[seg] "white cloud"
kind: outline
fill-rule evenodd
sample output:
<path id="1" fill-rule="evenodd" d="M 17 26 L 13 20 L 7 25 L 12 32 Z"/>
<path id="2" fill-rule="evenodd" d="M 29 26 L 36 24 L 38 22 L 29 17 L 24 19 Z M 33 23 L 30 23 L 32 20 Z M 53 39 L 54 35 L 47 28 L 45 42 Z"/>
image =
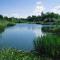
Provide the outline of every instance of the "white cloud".
<path id="1" fill-rule="evenodd" d="M 41 12 L 44 11 L 44 5 L 43 7 L 42 2 L 38 1 L 37 3 L 36 1 L 36 6 L 33 12 L 34 15 L 41 15 Z"/>
<path id="2" fill-rule="evenodd" d="M 57 13 L 60 14 L 60 6 L 55 6 L 52 10 L 51 8 L 51 12 Z"/>

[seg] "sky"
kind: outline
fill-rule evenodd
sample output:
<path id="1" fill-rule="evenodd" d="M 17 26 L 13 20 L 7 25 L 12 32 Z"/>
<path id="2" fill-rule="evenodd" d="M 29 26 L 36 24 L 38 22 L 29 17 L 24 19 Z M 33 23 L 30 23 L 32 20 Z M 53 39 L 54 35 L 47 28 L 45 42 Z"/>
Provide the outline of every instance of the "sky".
<path id="1" fill-rule="evenodd" d="M 3 16 L 14 17 L 20 17 L 18 18 L 23 17 L 25 17 L 33 15 L 40 15 L 42 11 L 45 12 L 52 12 L 60 14 L 60 0 L 0 0 L 0 14 L 5 15 Z"/>

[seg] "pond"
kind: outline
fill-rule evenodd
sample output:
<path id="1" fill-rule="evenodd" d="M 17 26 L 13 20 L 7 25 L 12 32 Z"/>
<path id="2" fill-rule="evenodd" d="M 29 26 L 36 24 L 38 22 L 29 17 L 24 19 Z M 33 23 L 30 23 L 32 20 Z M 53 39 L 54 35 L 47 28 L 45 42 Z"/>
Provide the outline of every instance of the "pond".
<path id="1" fill-rule="evenodd" d="M 29 51 L 33 49 L 33 41 L 35 38 L 44 34 L 41 29 L 42 27 L 42 25 L 36 24 L 17 24 L 14 26 L 6 28 L 4 32 L 0 33 L 0 48 L 14 48 L 26 51 Z"/>

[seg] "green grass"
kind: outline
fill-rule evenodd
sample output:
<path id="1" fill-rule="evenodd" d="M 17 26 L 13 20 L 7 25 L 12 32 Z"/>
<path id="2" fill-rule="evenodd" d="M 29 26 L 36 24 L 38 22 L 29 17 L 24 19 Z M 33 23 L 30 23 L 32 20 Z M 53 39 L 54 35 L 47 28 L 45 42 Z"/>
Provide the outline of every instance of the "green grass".
<path id="1" fill-rule="evenodd" d="M 43 56 L 50 57 L 54 60 L 55 58 L 56 60 L 60 59 L 60 37 L 52 34 L 48 34 L 45 36 L 36 38 L 36 40 L 34 40 L 35 51 L 36 51 L 38 55 Z"/>
<path id="2" fill-rule="evenodd" d="M 50 60 L 48 58 L 44 58 L 36 55 L 30 52 L 25 52 L 20 50 L 12 49 L 1 49 L 0 52 L 0 60 Z"/>
<path id="3" fill-rule="evenodd" d="M 4 21 L 0 21 L 0 33 L 4 31 L 6 27 L 14 26 L 16 24 L 14 22 Z"/>
<path id="4" fill-rule="evenodd" d="M 14 24 L 16 23 L 10 22 L 8 24 L 7 22 L 7 27 L 12 26 L 16 25 Z"/>
<path id="5" fill-rule="evenodd" d="M 45 32 L 56 33 L 60 33 L 60 25 L 53 25 L 46 27 L 42 27 L 42 31 Z"/>

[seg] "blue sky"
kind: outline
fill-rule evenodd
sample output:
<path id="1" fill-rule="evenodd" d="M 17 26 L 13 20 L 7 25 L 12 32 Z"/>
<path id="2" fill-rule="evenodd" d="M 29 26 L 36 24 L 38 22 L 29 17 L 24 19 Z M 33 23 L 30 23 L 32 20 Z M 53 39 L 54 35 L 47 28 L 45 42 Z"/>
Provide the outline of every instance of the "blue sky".
<path id="1" fill-rule="evenodd" d="M 48 11 L 52 12 L 52 11 L 56 13 L 60 13 L 60 0 L 0 0 L 0 14 L 3 14 L 1 15 L 12 17 L 10 16 L 19 17 L 26 17 L 30 15 L 37 15 L 43 11 L 44 12 L 48 12 Z"/>

